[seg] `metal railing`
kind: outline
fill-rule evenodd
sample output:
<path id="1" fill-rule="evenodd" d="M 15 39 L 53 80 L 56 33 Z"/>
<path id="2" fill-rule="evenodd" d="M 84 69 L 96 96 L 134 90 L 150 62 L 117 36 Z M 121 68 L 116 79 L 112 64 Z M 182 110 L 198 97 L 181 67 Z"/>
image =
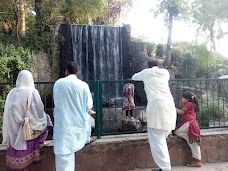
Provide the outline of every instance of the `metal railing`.
<path id="1" fill-rule="evenodd" d="M 94 109 L 97 113 L 92 117 L 95 117 L 95 128 L 92 133 L 99 138 L 105 135 L 144 132 L 146 131 L 146 115 L 145 111 L 147 102 L 145 93 L 143 87 L 144 87 L 142 82 L 128 81 L 87 81 L 93 94 L 94 104 Z M 214 128 L 228 127 L 228 79 L 181 79 L 179 80 L 170 80 L 170 89 L 175 101 L 176 107 L 181 108 L 182 106 L 180 101 L 182 93 L 187 90 L 189 90 L 196 94 L 199 100 L 201 107 L 201 111 L 196 115 L 199 122 L 201 129 Z M 123 85 L 128 82 L 135 84 L 135 96 L 134 96 L 136 108 L 133 112 L 133 118 L 127 118 L 124 111 L 122 109 L 123 98 L 122 91 Z M 52 95 L 52 91 L 54 82 L 35 82 L 35 85 L 40 94 L 45 107 L 45 111 L 53 118 L 53 111 L 54 105 Z M 0 83 L 0 92 L 1 96 L 0 103 L 0 119 L 2 119 L 4 101 L 7 94 L 14 85 L 14 83 Z M 178 115 L 177 124 L 181 122 L 181 116 Z M 48 138 L 51 138 L 52 134 L 51 132 Z"/>

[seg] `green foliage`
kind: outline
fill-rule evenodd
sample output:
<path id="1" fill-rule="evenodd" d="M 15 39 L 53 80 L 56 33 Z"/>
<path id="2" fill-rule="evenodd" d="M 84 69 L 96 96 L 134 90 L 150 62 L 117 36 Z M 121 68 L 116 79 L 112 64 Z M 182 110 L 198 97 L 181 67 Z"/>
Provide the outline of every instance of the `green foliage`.
<path id="1" fill-rule="evenodd" d="M 63 0 L 61 1 L 60 2 L 60 13 L 61 13 L 63 17 L 63 21 L 67 23 L 87 24 L 91 23 L 92 20 L 97 18 L 98 15 L 103 12 L 104 3 L 103 0 L 69 0 L 67 1 Z"/>
<path id="2" fill-rule="evenodd" d="M 222 55 L 218 54 L 216 55 L 218 56 L 216 62 L 217 73 L 216 77 L 218 77 L 222 75 L 228 75 L 228 59 L 223 57 Z"/>
<path id="3" fill-rule="evenodd" d="M 207 68 L 209 65 L 214 67 L 216 63 L 217 55 L 216 53 L 213 53 L 209 51 L 208 50 L 206 46 L 207 45 L 201 44 L 203 45 L 193 44 L 187 44 L 183 46 L 182 47 L 182 51 L 184 52 L 188 52 L 192 54 L 196 59 L 199 64 L 202 68 Z"/>
<path id="4" fill-rule="evenodd" d="M 222 24 L 227 22 L 228 19 L 227 8 L 226 9 L 223 7 L 227 6 L 227 1 L 223 0 L 220 1 L 216 0 L 206 0 L 208 1 L 202 0 L 196 0 L 192 3 L 193 11 L 192 9 L 193 17 L 193 23 L 197 23 L 199 27 L 198 29 L 198 33 L 202 32 L 207 35 L 207 41 L 208 39 L 211 43 L 211 49 L 216 50 L 215 41 L 215 39 L 219 39 L 223 37 L 228 33 L 226 29 L 226 31 L 222 28 Z"/>
<path id="5" fill-rule="evenodd" d="M 8 2 L 0 0 L 0 42 L 6 44 L 19 44 L 25 47 L 31 48 L 32 50 L 37 51 L 42 50 L 46 52 L 50 55 L 51 61 L 53 56 L 54 50 L 54 27 L 57 22 L 71 23 L 86 24 L 91 24 L 91 22 L 104 15 L 107 18 L 111 19 L 119 17 L 118 15 L 120 12 L 128 7 L 132 0 L 68 0 L 56 0 L 54 1 L 50 0 L 34 1 L 30 0 L 24 1 L 25 14 L 26 28 L 25 36 L 18 34 L 18 29 L 20 30 L 19 26 L 16 21 L 20 22 L 21 20 L 20 5 L 19 1 L 12 1 Z M 35 8 L 36 15 L 31 14 Z"/>
<path id="6" fill-rule="evenodd" d="M 131 7 L 132 5 L 133 0 L 105 0 L 103 11 L 103 12 L 99 14 L 95 20 L 93 20 L 93 24 L 100 25 L 117 25 L 120 17 L 125 15 Z"/>
<path id="7" fill-rule="evenodd" d="M 168 26 L 170 21 L 169 20 L 170 16 L 176 20 L 188 19 L 190 14 L 190 5 L 188 0 L 162 0 L 158 6 L 154 11 L 155 16 L 159 16 L 157 15 L 162 14 L 165 16 L 164 19 L 166 25 Z"/>
<path id="8" fill-rule="evenodd" d="M 147 54 L 149 57 L 153 57 L 154 52 L 155 54 L 156 45 L 153 43 L 149 42 L 145 42 L 145 43 L 147 47 Z"/>
<path id="9" fill-rule="evenodd" d="M 219 54 L 214 52 L 210 52 L 204 44 L 200 45 L 196 44 L 185 44 L 177 48 L 180 52 L 180 54 L 184 54 L 188 53 L 192 55 L 196 64 L 196 69 L 192 68 L 195 71 L 191 71 L 193 75 L 192 76 L 191 78 L 197 77 L 198 78 L 211 78 L 216 76 L 217 71 L 215 70 L 217 69 L 219 65 L 224 66 L 221 68 L 225 69 L 227 67 L 224 65 L 222 65 L 223 61 L 225 61 L 224 57 L 223 57 Z M 179 62 L 181 64 L 179 68 L 180 72 L 182 72 L 183 66 L 188 65 L 187 61 L 191 59 L 190 58 L 186 59 L 183 59 L 187 56 L 184 56 L 178 59 L 180 60 L 178 61 L 175 60 L 174 64 L 176 67 Z M 191 68 L 189 68 L 189 72 L 191 69 Z M 186 63 L 186 64 L 183 63 L 187 62 Z"/>
<path id="10" fill-rule="evenodd" d="M 164 45 L 160 44 L 158 44 L 156 48 L 156 56 L 162 58 L 165 54 L 165 50 Z"/>
<path id="11" fill-rule="evenodd" d="M 140 42 L 146 42 L 146 38 L 144 37 L 131 37 L 131 41 Z"/>
<path id="12" fill-rule="evenodd" d="M 43 50 L 51 56 L 49 57 L 52 57 L 54 49 L 54 29 L 52 23 L 52 17 L 54 8 L 53 7 L 51 1 L 44 1 L 44 2 L 40 4 L 38 2 L 36 5 L 37 12 L 36 14 L 34 27 L 28 29 L 24 39 L 24 46 L 29 48 L 35 51 Z"/>
<path id="13" fill-rule="evenodd" d="M 183 58 L 183 52 L 181 50 L 177 49 L 172 49 L 171 56 L 171 65 L 175 65 L 173 66 L 178 67 L 180 64 Z"/>
<path id="14" fill-rule="evenodd" d="M 1 67 L 0 74 L 0 82 L 14 82 L 16 79 L 18 72 L 24 69 L 31 69 L 32 65 L 33 65 L 32 60 L 33 62 L 33 53 L 28 49 L 26 49 L 22 47 L 17 47 L 13 45 L 6 46 L 0 43 L 0 69 Z"/>
<path id="15" fill-rule="evenodd" d="M 191 53 L 186 53 L 184 56 L 184 57 L 179 68 L 180 72 L 183 76 L 185 78 L 195 78 L 197 67 L 197 62 L 195 58 L 193 57 Z"/>
<path id="16" fill-rule="evenodd" d="M 164 22 L 168 29 L 167 47 L 166 50 L 166 58 L 163 64 L 165 68 L 169 68 L 171 65 L 171 54 L 172 34 L 173 24 L 174 20 L 186 20 L 189 18 L 190 6 L 189 1 L 187 0 L 161 0 L 157 8 L 154 13 L 155 17 L 159 14 L 162 14 L 164 17 Z"/>
<path id="17" fill-rule="evenodd" d="M 201 105 L 201 110 L 197 115 L 197 120 L 198 120 L 201 127 L 209 127 L 209 122 L 212 121 L 219 121 L 223 116 L 223 109 L 217 105 L 210 102 L 210 103 L 207 104 L 203 103 L 202 107 Z"/>
<path id="18" fill-rule="evenodd" d="M 21 47 L 17 47 L 13 45 L 6 46 L 0 43 L 0 69 L 1 67 L 0 74 L 0 83 L 9 82 L 15 82 L 18 74 L 21 70 L 25 69 L 29 70 L 32 68 L 33 64 L 33 53 L 28 49 Z M 0 129 L 1 127 L 3 113 L 4 105 L 7 93 L 9 92 L 12 87 L 9 85 L 4 84 L 0 84 L 0 95 L 1 93 L 0 100 Z M 0 135 L 1 133 L 1 128 L 0 130 Z"/>

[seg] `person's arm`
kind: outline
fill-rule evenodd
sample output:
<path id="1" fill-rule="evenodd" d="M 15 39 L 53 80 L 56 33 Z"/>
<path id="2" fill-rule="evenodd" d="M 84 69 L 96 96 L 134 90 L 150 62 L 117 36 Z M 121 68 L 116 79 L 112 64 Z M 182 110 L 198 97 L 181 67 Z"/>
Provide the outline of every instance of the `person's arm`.
<path id="1" fill-rule="evenodd" d="M 132 80 L 139 81 L 143 81 L 143 80 L 145 76 L 145 70 L 143 70 L 139 72 L 134 74 L 132 77 Z"/>
<path id="2" fill-rule="evenodd" d="M 191 105 L 192 104 L 188 102 L 186 103 L 185 103 L 182 109 L 177 109 L 176 107 L 176 112 L 179 114 L 183 115 L 184 113 L 188 111 Z"/>
<path id="3" fill-rule="evenodd" d="M 184 109 L 180 109 L 176 108 L 176 112 L 179 114 L 183 115 L 186 111 Z"/>

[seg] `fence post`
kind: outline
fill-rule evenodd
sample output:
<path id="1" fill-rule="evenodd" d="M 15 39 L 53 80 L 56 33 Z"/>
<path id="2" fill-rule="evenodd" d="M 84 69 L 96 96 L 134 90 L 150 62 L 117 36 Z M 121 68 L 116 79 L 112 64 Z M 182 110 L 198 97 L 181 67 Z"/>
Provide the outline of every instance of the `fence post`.
<path id="1" fill-rule="evenodd" d="M 94 82 L 94 102 L 96 114 L 95 125 L 95 132 L 97 136 L 97 138 L 101 139 L 99 138 L 101 137 L 102 123 L 102 90 L 100 81 L 99 80 Z"/>

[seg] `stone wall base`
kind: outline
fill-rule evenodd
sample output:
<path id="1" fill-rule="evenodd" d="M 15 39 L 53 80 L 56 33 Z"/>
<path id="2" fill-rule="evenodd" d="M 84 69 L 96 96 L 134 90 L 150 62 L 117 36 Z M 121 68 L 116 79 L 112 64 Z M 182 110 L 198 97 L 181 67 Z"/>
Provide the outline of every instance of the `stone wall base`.
<path id="1" fill-rule="evenodd" d="M 152 158 L 148 142 L 147 135 L 148 134 L 145 133 L 141 134 L 131 134 L 125 135 L 107 136 L 97 140 L 94 143 L 86 145 L 82 150 L 76 153 L 76 171 L 121 171 L 132 170 L 136 168 L 148 168 L 157 167 Z M 227 144 L 228 140 L 228 128 L 224 129 L 201 130 L 202 138 L 201 148 L 202 158 L 202 163 L 228 162 L 228 148 Z M 171 159 L 171 164 L 174 166 L 181 165 L 185 165 L 191 161 L 191 152 L 185 140 L 175 136 L 171 136 L 168 141 L 169 150 Z M 30 171 L 55 171 L 55 166 L 54 157 L 52 143 L 48 146 L 42 148 L 41 153 L 42 159 L 40 163 L 35 165 L 31 166 Z M 5 156 L 6 154 L 5 147 L 0 147 L 0 171 L 6 170 L 5 165 Z"/>

